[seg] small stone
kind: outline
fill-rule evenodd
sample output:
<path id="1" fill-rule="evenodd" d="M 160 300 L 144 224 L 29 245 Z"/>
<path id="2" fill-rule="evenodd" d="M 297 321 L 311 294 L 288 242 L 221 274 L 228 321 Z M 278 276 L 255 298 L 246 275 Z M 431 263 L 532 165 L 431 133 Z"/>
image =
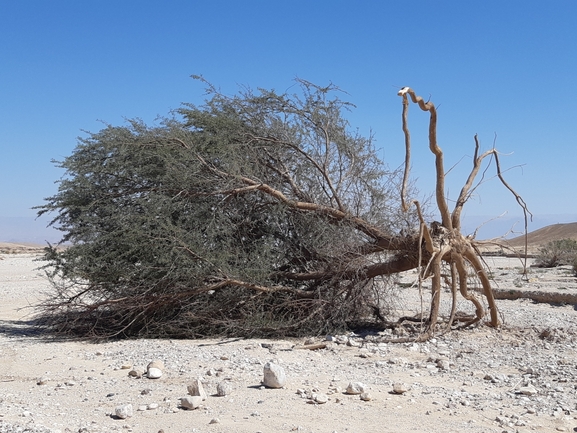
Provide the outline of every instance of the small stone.
<path id="1" fill-rule="evenodd" d="M 161 377 L 163 373 L 162 370 L 154 367 L 152 367 L 147 369 L 147 378 L 152 379 L 157 379 Z"/>
<path id="2" fill-rule="evenodd" d="M 364 392 L 360 394 L 360 399 L 364 401 L 371 401 L 372 399 L 372 395 L 368 392 Z"/>
<path id="3" fill-rule="evenodd" d="M 162 361 L 158 360 L 153 360 L 155 361 L 150 362 L 147 367 L 147 377 L 150 379 L 157 379 L 161 377 L 163 373 L 164 368 L 164 364 Z"/>
<path id="4" fill-rule="evenodd" d="M 352 338 L 348 338 L 346 344 L 350 347 L 361 347 L 362 345 L 363 344 L 359 341 Z"/>
<path id="5" fill-rule="evenodd" d="M 144 369 L 141 367 L 137 367 L 128 372 L 129 377 L 140 378 L 144 375 Z"/>
<path id="6" fill-rule="evenodd" d="M 152 368 L 157 368 L 161 370 L 164 370 L 165 368 L 163 361 L 159 360 L 154 360 L 148 364 L 147 369 Z"/>
<path id="7" fill-rule="evenodd" d="M 65 384 L 67 386 L 75 386 L 76 384 L 76 382 L 71 380 L 70 381 L 66 381 Z"/>
<path id="8" fill-rule="evenodd" d="M 37 385 L 44 385 L 48 383 L 49 382 L 49 378 L 47 377 L 43 377 L 41 378 L 37 381 Z"/>
<path id="9" fill-rule="evenodd" d="M 225 381 L 224 381 L 217 384 L 217 395 L 220 396 L 226 396 L 231 394 L 232 390 L 232 386 L 229 382 Z"/>
<path id="10" fill-rule="evenodd" d="M 204 389 L 202 383 L 200 379 L 195 379 L 194 381 L 187 386 L 188 394 L 192 396 L 196 396 L 201 397 L 202 401 L 207 399 L 207 394 Z"/>
<path id="11" fill-rule="evenodd" d="M 393 393 L 398 394 L 403 394 L 407 392 L 409 388 L 407 384 L 398 382 L 400 383 L 395 383 L 393 386 Z"/>
<path id="12" fill-rule="evenodd" d="M 343 335 L 338 335 L 340 336 L 336 336 L 336 340 L 337 344 L 348 344 L 346 343 L 350 340 L 349 339 L 347 336 Z"/>
<path id="13" fill-rule="evenodd" d="M 436 362 L 437 367 L 442 370 L 449 370 L 450 368 L 450 364 L 449 360 L 445 359 L 438 359 Z"/>
<path id="14" fill-rule="evenodd" d="M 120 368 L 124 370 L 128 369 L 132 369 L 132 364 L 122 364 Z"/>
<path id="15" fill-rule="evenodd" d="M 208 423 L 211 424 L 216 424 L 220 423 L 220 420 L 218 418 L 214 418 Z"/>
<path id="16" fill-rule="evenodd" d="M 188 396 L 180 399 L 180 404 L 183 408 L 191 410 L 199 408 L 201 405 L 203 400 L 202 397 L 198 396 Z"/>
<path id="17" fill-rule="evenodd" d="M 345 392 L 346 394 L 355 395 L 359 395 L 368 390 L 368 387 L 364 384 L 360 382 L 350 382 L 347 387 Z"/>
<path id="18" fill-rule="evenodd" d="M 329 399 L 327 395 L 323 393 L 317 393 L 313 395 L 313 399 L 315 403 L 319 404 L 323 404 L 327 403 Z"/>
<path id="19" fill-rule="evenodd" d="M 137 412 L 138 411 L 146 411 L 147 409 L 147 405 L 142 405 L 138 406 Z"/>
<path id="20" fill-rule="evenodd" d="M 282 388 L 286 383 L 286 376 L 285 372 L 283 368 L 271 362 L 267 362 L 264 366 L 263 371 L 264 376 L 263 381 L 263 386 L 270 388 Z"/>
<path id="21" fill-rule="evenodd" d="M 133 416 L 133 408 L 131 404 L 127 404 L 125 405 L 121 405 L 116 407 L 115 410 L 115 414 L 117 418 L 121 419 L 125 419 Z"/>
<path id="22" fill-rule="evenodd" d="M 527 385 L 529 386 L 524 386 L 519 388 L 519 393 L 524 395 L 531 396 L 535 395 L 539 392 L 537 390 L 534 386 L 530 385 Z"/>
<path id="23" fill-rule="evenodd" d="M 156 403 L 151 403 L 147 405 L 147 410 L 153 410 L 158 408 L 160 406 Z"/>

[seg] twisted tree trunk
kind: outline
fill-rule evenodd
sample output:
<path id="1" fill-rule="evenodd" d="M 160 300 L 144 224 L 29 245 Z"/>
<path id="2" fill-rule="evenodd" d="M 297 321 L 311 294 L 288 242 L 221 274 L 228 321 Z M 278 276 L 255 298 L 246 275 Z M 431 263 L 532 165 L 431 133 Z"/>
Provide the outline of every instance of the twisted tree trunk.
<path id="1" fill-rule="evenodd" d="M 433 335 L 438 320 L 441 291 L 441 270 L 443 262 L 450 266 L 451 271 L 448 283 L 452 289 L 452 306 L 448 327 L 450 328 L 454 319 L 457 293 L 475 306 L 475 316 L 470 318 L 463 326 L 468 326 L 479 322 L 486 315 L 482 302 L 469 291 L 467 264 L 473 269 L 482 286 L 482 291 L 490 311 L 490 325 L 496 327 L 500 325 L 498 310 L 493 293 L 490 280 L 473 237 L 464 236 L 461 232 L 461 211 L 475 187 L 473 186 L 483 160 L 489 156 L 495 159 L 498 177 L 507 189 L 512 192 L 523 209 L 526 221 L 528 212 L 526 205 L 522 199 L 503 179 L 496 149 L 491 149 L 479 155 L 479 143 L 475 135 L 475 154 L 473 160 L 473 167 L 458 197 L 454 210 L 450 212 L 448 202 L 445 196 L 445 177 L 443 153 L 437 142 L 436 128 L 437 124 L 437 115 L 435 105 L 431 102 L 426 102 L 409 87 L 405 87 L 397 93 L 403 98 L 403 110 L 402 117 L 406 151 L 402 192 L 402 200 L 404 211 L 408 210 L 410 204 L 416 205 L 427 250 L 432 256 L 426 270 L 420 273 L 420 281 L 430 275 L 432 279 L 432 297 L 427 329 L 419 339 L 423 340 Z M 410 166 L 411 143 L 408 125 L 408 110 L 410 103 L 409 99 L 423 110 L 430 112 L 429 131 L 429 148 L 435 157 L 436 177 L 435 195 L 437 207 L 441 216 L 441 223 L 433 222 L 430 226 L 425 223 L 418 201 L 412 200 L 407 204 L 406 192 Z"/>

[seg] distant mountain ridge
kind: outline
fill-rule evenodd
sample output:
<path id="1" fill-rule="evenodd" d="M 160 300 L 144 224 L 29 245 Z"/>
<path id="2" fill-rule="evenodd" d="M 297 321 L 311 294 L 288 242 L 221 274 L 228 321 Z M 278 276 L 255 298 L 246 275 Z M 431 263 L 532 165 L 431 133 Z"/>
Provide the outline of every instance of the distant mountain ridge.
<path id="1" fill-rule="evenodd" d="M 565 239 L 572 239 L 577 240 L 577 222 L 573 222 L 571 223 L 563 223 L 546 226 L 532 232 L 528 233 L 527 240 L 528 246 L 533 247 L 543 246 L 544 245 L 551 241 Z M 523 247 L 525 244 L 525 236 L 519 236 L 502 242 L 512 247 Z"/>

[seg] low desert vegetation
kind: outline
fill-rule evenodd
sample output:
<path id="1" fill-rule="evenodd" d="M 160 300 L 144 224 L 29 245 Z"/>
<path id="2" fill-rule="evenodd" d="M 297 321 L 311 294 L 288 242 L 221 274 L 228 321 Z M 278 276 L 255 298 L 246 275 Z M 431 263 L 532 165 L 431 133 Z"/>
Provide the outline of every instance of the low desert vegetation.
<path id="1" fill-rule="evenodd" d="M 417 268 L 417 286 L 430 279 L 430 301 L 419 314 L 422 327 L 405 341 L 423 340 L 453 327 L 475 325 L 488 315 L 490 326 L 500 325 L 488 272 L 483 268 L 474 237 L 461 234 L 461 210 L 477 187 L 475 178 L 487 160 L 495 164 L 497 176 L 526 212 L 525 204 L 503 179 L 496 148 L 481 153 L 476 136 L 472 168 L 457 199 L 450 203 L 445 195 L 444 157 L 436 136 L 437 114 L 433 102 L 426 102 L 407 86 L 400 91 L 406 155 L 404 169 L 392 170 L 379 158 L 371 137 L 361 136 L 343 117 L 353 105 L 340 99 L 342 93 L 334 86 L 320 87 L 299 79 L 295 94 L 247 90 L 233 96 L 223 95 L 208 83 L 208 100 L 201 106 L 186 104 L 158 125 L 149 127 L 136 119 L 123 126 L 109 126 L 80 140 L 72 155 L 57 163 L 65 171 L 57 193 L 39 207 L 39 214 L 53 213 L 52 225 L 62 231 L 66 250 L 48 246 L 45 256 L 53 290 L 40 308 L 42 323 L 57 334 L 86 337 L 130 337 L 283 336 L 316 335 L 344 331 L 358 326 L 397 327 L 390 313 L 398 273 Z M 412 102 L 429 114 L 429 146 L 436 167 L 435 204 L 442 221 L 430 221 L 410 181 L 411 140 L 408 125 L 408 109 Z M 441 328 L 438 319 L 442 287 L 449 288 L 452 308 Z M 472 303 L 476 313 L 465 317 L 456 313 L 458 296 Z M 475 293 L 469 290 L 471 279 L 479 284 Z"/>
<path id="2" fill-rule="evenodd" d="M 564 265 L 569 265 L 573 267 L 573 271 L 577 276 L 577 240 L 571 239 L 562 239 L 548 242 L 545 246 L 541 248 L 535 264 L 536 266 L 548 268 Z"/>

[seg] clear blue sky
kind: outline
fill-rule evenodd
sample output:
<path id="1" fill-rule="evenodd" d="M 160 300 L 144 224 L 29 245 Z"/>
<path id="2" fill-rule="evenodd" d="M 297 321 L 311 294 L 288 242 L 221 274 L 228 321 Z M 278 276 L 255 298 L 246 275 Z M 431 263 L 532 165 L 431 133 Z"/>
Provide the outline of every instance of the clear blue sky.
<path id="1" fill-rule="evenodd" d="M 54 235 L 40 232 L 46 221 L 32 223 L 35 213 L 31 208 L 56 192 L 55 182 L 63 173 L 49 162 L 70 155 L 84 130 L 97 131 L 106 123 L 121 125 L 125 118 L 138 117 L 149 123 L 185 102 L 200 103 L 204 97 L 202 84 L 189 77 L 199 73 L 226 93 L 235 93 L 239 85 L 287 90 L 296 76 L 322 85 L 332 82 L 348 92 L 347 99 L 358 107 L 348 118 L 365 135 L 372 130 L 385 161 L 393 168 L 403 163 L 403 140 L 400 121 L 401 99 L 395 94 L 401 86 L 410 86 L 437 104 L 439 113 L 439 143 L 445 152 L 447 167 L 459 162 L 448 178 L 449 195 L 455 198 L 470 168 L 474 133 L 478 133 L 484 150 L 494 145 L 509 156 L 501 158 L 509 182 L 523 196 L 538 221 L 564 222 L 577 217 L 577 145 L 577 1 L 342 1 L 336 0 L 294 1 L 154 1 L 0 0 L 0 224 L 0 240 L 26 240 L 15 222 L 33 224 L 26 233 L 54 240 Z M 483 187 L 464 213 L 470 222 L 508 212 L 508 217 L 522 215 L 513 197 L 494 180 Z M 432 156 L 426 148 L 426 115 L 412 105 L 410 114 L 414 151 L 413 174 L 423 195 L 433 191 Z"/>

